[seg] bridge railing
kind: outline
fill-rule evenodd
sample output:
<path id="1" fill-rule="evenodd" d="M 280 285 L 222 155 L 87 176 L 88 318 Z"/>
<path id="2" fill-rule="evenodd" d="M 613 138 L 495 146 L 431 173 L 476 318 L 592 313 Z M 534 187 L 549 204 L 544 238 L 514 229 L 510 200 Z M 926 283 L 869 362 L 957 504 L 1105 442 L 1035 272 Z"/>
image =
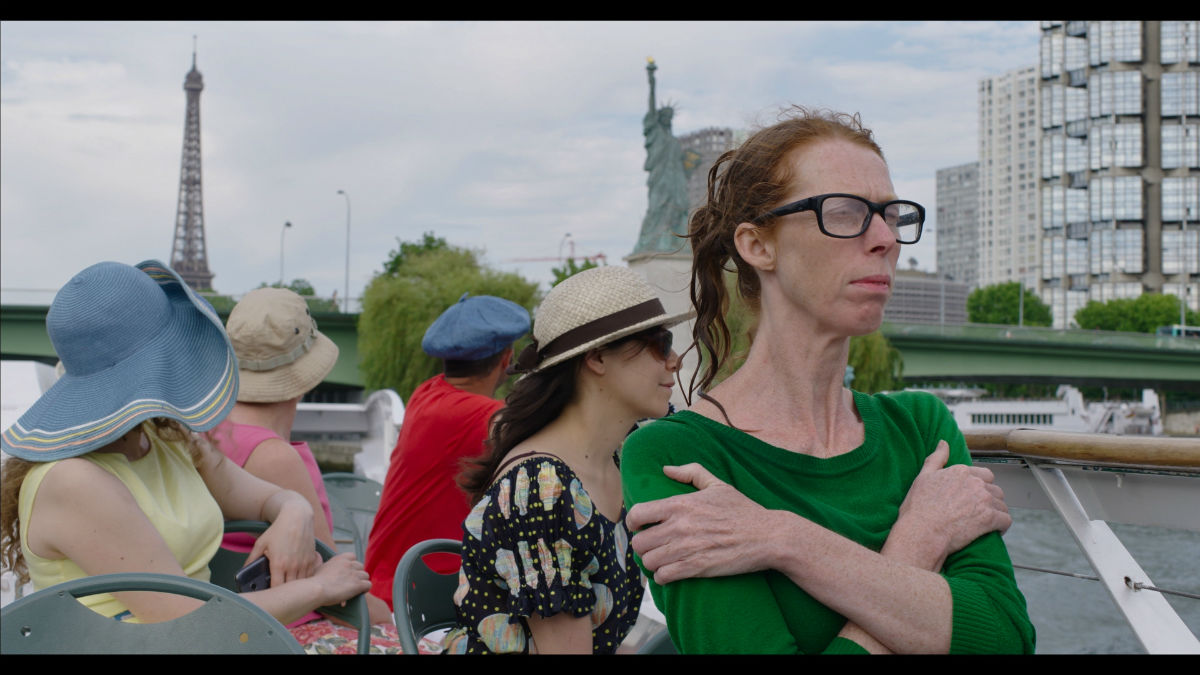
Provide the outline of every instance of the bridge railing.
<path id="1" fill-rule="evenodd" d="M 1074 329 L 1059 329 L 1046 327 L 981 324 L 957 324 L 898 322 L 885 321 L 881 329 L 885 336 L 930 337 L 1033 343 L 1049 343 L 1159 350 L 1164 349 L 1186 352 L 1200 352 L 1200 340 L 1179 336 L 1162 336 L 1149 334 L 1113 331 Z"/>

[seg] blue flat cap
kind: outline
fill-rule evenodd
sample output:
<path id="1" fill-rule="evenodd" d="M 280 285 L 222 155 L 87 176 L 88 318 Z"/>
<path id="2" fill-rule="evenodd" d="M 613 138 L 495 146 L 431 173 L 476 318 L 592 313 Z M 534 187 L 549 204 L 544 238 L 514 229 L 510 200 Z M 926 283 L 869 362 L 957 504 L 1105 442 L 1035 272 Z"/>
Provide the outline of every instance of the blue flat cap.
<path id="1" fill-rule="evenodd" d="M 422 341 L 422 348 L 429 355 L 439 359 L 471 361 L 489 357 L 511 347 L 512 343 L 530 330 L 531 324 L 529 313 L 524 307 L 508 300 L 492 296 L 474 296 L 464 293 L 460 300 L 441 314 L 426 331 Z"/>

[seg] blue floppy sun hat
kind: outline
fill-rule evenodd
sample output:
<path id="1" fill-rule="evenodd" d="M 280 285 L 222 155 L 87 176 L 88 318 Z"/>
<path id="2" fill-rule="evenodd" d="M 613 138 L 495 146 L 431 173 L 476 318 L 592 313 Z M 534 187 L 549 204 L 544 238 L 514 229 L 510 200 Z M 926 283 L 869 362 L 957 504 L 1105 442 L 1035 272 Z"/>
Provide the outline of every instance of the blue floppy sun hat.
<path id="1" fill-rule="evenodd" d="M 206 431 L 216 426 L 233 407 L 238 391 L 238 362 L 218 315 L 207 301 L 193 292 L 174 271 L 158 261 L 148 260 L 133 266 L 112 262 L 96 263 L 76 275 L 57 294 L 46 316 L 47 332 L 66 372 L 0 438 L 4 452 L 25 460 L 43 462 L 79 456 L 112 443 L 147 418 L 173 418 L 194 431 Z"/>

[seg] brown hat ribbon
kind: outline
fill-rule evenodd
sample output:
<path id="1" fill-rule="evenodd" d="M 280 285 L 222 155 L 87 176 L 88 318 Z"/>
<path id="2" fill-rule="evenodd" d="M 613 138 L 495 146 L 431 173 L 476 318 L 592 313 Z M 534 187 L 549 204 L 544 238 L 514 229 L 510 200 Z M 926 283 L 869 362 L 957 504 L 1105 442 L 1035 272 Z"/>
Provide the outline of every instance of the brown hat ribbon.
<path id="1" fill-rule="evenodd" d="M 513 372 L 526 372 L 536 367 L 540 362 L 571 350 L 579 346 L 607 336 L 625 328 L 666 314 L 665 309 L 659 299 L 655 298 L 594 320 L 563 333 L 539 350 L 536 339 L 522 351 L 513 368 Z"/>

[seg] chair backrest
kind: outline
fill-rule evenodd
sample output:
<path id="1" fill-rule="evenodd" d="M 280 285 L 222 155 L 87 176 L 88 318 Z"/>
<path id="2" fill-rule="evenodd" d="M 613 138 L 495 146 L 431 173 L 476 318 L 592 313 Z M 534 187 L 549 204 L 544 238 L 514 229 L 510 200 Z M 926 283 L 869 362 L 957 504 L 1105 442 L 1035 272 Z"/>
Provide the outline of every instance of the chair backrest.
<path id="1" fill-rule="evenodd" d="M 368 654 L 370 647 L 370 626 L 369 609 L 363 596 L 359 595 L 351 599 L 344 604 L 326 606 L 317 609 L 321 614 L 341 620 L 359 629 L 358 654 Z M 236 591 L 235 574 L 248 562 L 246 553 L 237 552 L 221 547 L 209 564 L 212 583 L 232 591 Z M 225 521 L 225 534 L 237 532 L 255 534 L 262 534 L 271 524 L 259 521 Z M 313 541 L 323 560 L 327 560 L 338 553 L 319 540 Z"/>
<path id="2" fill-rule="evenodd" d="M 0 652 L 7 654 L 69 653 L 118 654 L 170 654 L 193 653 L 229 654 L 305 653 L 287 629 L 265 611 L 234 593 L 215 585 L 180 576 L 145 573 L 122 573 L 85 577 L 56 585 L 20 599 L 5 607 L 0 618 Z M 203 600 L 205 604 L 188 614 L 169 621 L 145 624 L 123 622 L 101 615 L 79 602 L 76 598 L 94 594 L 123 591 L 153 591 L 179 594 Z"/>
<path id="3" fill-rule="evenodd" d="M 365 559 L 365 547 L 382 496 L 382 485 L 375 481 L 353 473 L 331 472 L 322 475 L 329 500 L 334 521 L 331 525 L 336 541 L 341 542 L 349 538 L 353 538 L 353 551 L 361 561 Z"/>
<path id="4" fill-rule="evenodd" d="M 679 654 L 671 639 L 668 630 L 664 628 L 648 639 L 637 651 L 638 654 Z"/>
<path id="5" fill-rule="evenodd" d="M 396 568 L 393 586 L 393 610 L 398 634 L 404 653 L 418 654 L 418 643 L 421 637 L 432 631 L 452 627 L 456 623 L 457 609 L 452 599 L 458 584 L 458 573 L 441 574 L 429 568 L 422 559 L 424 555 L 443 552 L 461 554 L 461 541 L 448 539 L 431 539 L 414 545 L 403 555 Z"/>

